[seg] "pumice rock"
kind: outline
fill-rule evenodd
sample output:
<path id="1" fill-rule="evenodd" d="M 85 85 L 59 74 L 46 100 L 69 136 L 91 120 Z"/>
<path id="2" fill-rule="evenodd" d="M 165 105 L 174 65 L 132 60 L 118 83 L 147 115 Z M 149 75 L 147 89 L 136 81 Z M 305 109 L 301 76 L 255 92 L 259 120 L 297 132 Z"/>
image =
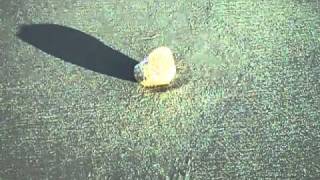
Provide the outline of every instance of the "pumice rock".
<path id="1" fill-rule="evenodd" d="M 171 51 L 168 47 L 159 47 L 155 49 L 142 61 L 134 67 L 134 76 L 135 78 L 142 86 L 147 87 L 152 87 L 169 85 L 172 80 L 174 79 L 176 72 L 176 68 L 173 55 Z"/>

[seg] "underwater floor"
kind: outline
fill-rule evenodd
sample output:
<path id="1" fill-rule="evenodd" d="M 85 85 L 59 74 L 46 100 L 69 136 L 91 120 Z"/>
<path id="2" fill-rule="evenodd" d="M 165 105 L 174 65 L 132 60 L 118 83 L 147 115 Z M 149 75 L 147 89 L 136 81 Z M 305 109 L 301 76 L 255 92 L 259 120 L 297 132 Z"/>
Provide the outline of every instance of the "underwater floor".
<path id="1" fill-rule="evenodd" d="M 320 3 L 316 0 L 199 0 L 195 1 L 143 0 L 99 0 L 93 1 L 67 0 L 0 0 L 0 179 L 194 179 L 320 179 Z M 177 65 L 177 76 L 171 87 L 164 89 L 144 89 L 132 78 L 133 67 L 153 49 L 160 46 L 167 46 L 173 51 Z"/>

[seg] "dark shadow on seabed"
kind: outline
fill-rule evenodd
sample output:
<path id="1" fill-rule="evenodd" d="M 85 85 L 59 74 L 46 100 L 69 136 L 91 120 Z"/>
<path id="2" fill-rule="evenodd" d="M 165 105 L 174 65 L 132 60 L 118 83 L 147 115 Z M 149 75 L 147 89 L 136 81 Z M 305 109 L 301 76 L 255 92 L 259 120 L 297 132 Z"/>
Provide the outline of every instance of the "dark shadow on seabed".
<path id="1" fill-rule="evenodd" d="M 32 24 L 30 25 L 23 25 L 21 26 L 17 35 L 20 39 L 34 46 L 47 53 L 63 60 L 83 67 L 91 70 L 121 79 L 136 82 L 133 73 L 134 66 L 139 62 L 107 46 L 102 42 L 100 40 L 78 30 L 68 27 L 52 24 Z"/>

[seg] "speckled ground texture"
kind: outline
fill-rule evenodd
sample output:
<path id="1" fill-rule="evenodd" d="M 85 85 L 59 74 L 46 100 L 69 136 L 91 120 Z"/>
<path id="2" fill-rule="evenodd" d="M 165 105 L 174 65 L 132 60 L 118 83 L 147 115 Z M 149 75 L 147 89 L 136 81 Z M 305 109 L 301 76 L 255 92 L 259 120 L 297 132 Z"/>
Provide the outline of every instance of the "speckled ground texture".
<path id="1" fill-rule="evenodd" d="M 199 0 L 195 1 L 143 0 L 97 0 L 93 1 L 71 0 L 0 0 L 0 179 L 197 179 L 320 179 L 320 3 L 316 0 Z M 174 83 L 170 88 L 144 89 L 132 79 L 132 67 L 153 49 L 164 45 L 171 48 L 177 60 L 178 74 Z"/>

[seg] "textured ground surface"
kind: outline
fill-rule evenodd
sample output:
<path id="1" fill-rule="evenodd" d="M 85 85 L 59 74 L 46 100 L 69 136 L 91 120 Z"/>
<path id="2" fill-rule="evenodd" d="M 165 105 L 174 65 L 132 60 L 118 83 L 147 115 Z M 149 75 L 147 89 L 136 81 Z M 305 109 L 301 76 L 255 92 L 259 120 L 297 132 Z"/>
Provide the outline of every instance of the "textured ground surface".
<path id="1" fill-rule="evenodd" d="M 268 0 L 212 0 L 185 1 L 145 0 L 98 0 L 94 1 L 64 0 L 0 0 L 0 179 L 212 179 L 320 179 L 320 4 L 315 0 Z M 173 50 L 178 61 L 179 75 L 173 88 L 159 91 L 142 90 L 137 83 L 131 81 L 130 68 L 154 48 L 161 45 L 167 45 Z"/>

